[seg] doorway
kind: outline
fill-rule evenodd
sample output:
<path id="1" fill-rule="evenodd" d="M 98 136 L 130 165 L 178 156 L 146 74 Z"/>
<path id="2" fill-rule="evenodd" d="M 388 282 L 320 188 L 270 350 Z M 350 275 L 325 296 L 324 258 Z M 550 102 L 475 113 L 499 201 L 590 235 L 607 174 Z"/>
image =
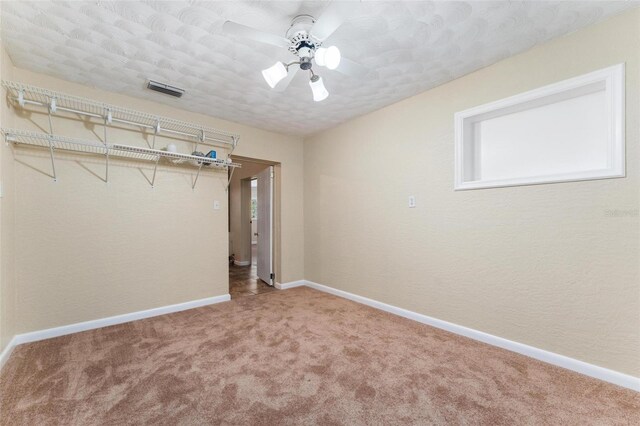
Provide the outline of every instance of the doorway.
<path id="1" fill-rule="evenodd" d="M 242 165 L 230 178 L 229 193 L 229 251 L 230 255 L 229 276 L 229 294 L 234 298 L 264 294 L 275 290 L 275 272 L 277 259 L 276 246 L 278 232 L 277 215 L 279 211 L 276 180 L 278 165 L 266 161 L 233 157 L 235 162 Z"/>

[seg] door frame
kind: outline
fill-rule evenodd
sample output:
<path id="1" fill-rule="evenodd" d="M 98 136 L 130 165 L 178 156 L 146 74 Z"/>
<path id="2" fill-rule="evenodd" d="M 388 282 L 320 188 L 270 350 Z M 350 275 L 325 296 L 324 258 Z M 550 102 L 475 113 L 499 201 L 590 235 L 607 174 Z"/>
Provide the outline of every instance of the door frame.
<path id="1" fill-rule="evenodd" d="M 274 161 L 234 155 L 231 155 L 232 161 L 241 163 L 245 162 L 263 164 L 266 166 L 273 166 L 274 176 L 272 208 L 273 233 L 272 238 L 272 257 L 273 269 L 275 276 L 272 283 L 279 282 L 281 275 L 281 180 L 281 164 Z M 241 203 L 240 210 L 240 217 L 249 217 L 250 219 L 250 178 L 256 176 L 245 176 L 241 180 L 247 179 L 247 184 L 249 191 L 249 203 Z M 251 247 L 251 234 L 250 223 L 241 223 L 241 229 L 240 236 L 247 245 L 247 247 Z M 242 231 L 246 225 L 249 228 L 247 233 Z M 239 168 L 235 173 L 241 172 L 243 168 Z M 242 214 L 246 208 L 246 216 Z"/>

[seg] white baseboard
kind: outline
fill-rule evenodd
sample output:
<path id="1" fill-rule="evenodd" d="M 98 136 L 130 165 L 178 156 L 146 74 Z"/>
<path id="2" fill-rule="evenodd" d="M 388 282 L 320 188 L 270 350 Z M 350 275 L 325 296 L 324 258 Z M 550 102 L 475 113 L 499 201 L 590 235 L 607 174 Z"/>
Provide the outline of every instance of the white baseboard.
<path id="1" fill-rule="evenodd" d="M 282 290 L 297 287 L 306 285 L 307 282 L 304 280 L 298 280 L 300 281 L 296 281 L 285 283 L 280 283 L 276 282 L 275 285 L 276 288 Z"/>
<path id="2" fill-rule="evenodd" d="M 171 305 L 125 314 L 52 328 L 15 335 L 0 356 L 0 368 L 8 358 L 14 347 L 20 344 L 38 341 L 70 334 L 104 327 L 133 321 L 195 308 L 227 301 L 231 299 L 229 294 L 222 295 Z"/>
<path id="3" fill-rule="evenodd" d="M 239 266 L 248 266 L 252 264 L 251 260 L 245 261 L 238 261 L 234 260 L 234 265 Z"/>
<path id="4" fill-rule="evenodd" d="M 309 281 L 305 281 L 306 286 L 360 303 L 422 323 L 508 350 L 560 367 L 564 368 L 598 379 L 640 392 L 640 378 L 601 367 L 562 355 L 506 339 L 466 327 L 431 317 L 387 304 L 361 296 Z"/>
<path id="5" fill-rule="evenodd" d="M 1 370 L 5 363 L 9 358 L 15 346 L 17 345 L 16 340 L 16 336 L 14 336 L 8 343 L 7 345 L 0 354 L 0 368 Z"/>

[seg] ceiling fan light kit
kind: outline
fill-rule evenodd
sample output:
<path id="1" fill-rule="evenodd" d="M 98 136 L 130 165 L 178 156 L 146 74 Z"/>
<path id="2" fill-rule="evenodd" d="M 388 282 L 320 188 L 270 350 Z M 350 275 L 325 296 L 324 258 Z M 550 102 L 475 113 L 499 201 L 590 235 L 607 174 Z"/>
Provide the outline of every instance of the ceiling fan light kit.
<path id="1" fill-rule="evenodd" d="M 334 70 L 340 65 L 341 55 L 339 49 L 335 46 L 331 46 L 327 48 L 317 48 L 315 55 L 315 63 L 321 66 L 324 66 L 330 70 Z"/>
<path id="2" fill-rule="evenodd" d="M 313 75 L 310 80 L 309 84 L 312 90 L 313 96 L 313 101 L 319 102 L 325 99 L 329 96 L 329 93 L 325 87 L 321 76 Z"/>
<path id="3" fill-rule="evenodd" d="M 361 72 L 363 68 L 357 64 L 342 58 L 340 50 L 336 46 L 322 47 L 322 43 L 335 31 L 354 10 L 360 2 L 347 2 L 337 1 L 329 4 L 318 19 L 308 15 L 298 15 L 293 20 L 284 38 L 229 21 L 225 22 L 223 29 L 229 34 L 264 43 L 287 48 L 298 59 L 289 63 L 277 62 L 269 68 L 262 70 L 263 77 L 270 87 L 279 91 L 284 91 L 299 69 L 310 72 L 309 81 L 314 101 L 319 102 L 327 98 L 329 93 L 325 86 L 322 78 L 313 72 L 313 64 L 325 67 L 329 70 L 336 70 L 345 74 L 353 75 L 355 70 Z M 345 67 L 340 68 L 341 63 L 348 62 Z"/>
<path id="4" fill-rule="evenodd" d="M 278 83 L 287 76 L 288 71 L 286 66 L 281 62 L 276 62 L 273 66 L 262 71 L 263 76 L 267 83 L 271 88 L 275 88 Z"/>

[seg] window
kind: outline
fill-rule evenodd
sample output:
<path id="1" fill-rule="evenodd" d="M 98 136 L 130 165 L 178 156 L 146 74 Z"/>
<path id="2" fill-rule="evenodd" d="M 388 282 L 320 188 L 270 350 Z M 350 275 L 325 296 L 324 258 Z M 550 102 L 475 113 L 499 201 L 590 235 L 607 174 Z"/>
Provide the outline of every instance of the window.
<path id="1" fill-rule="evenodd" d="M 502 100 L 460 112 L 455 115 L 456 148 L 455 163 L 455 189 L 459 190 L 619 177 L 624 177 L 624 63 Z"/>

